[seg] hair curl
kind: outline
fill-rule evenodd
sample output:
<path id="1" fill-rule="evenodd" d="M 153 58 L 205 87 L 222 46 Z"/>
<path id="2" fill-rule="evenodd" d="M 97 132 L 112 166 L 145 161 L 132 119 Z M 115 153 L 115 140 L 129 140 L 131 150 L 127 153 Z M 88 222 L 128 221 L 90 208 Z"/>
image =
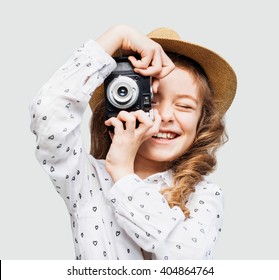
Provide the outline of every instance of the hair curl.
<path id="1" fill-rule="evenodd" d="M 184 213 L 185 217 L 189 217 L 190 212 L 186 205 L 190 195 L 195 191 L 195 186 L 202 180 L 204 176 L 213 172 L 217 163 L 216 156 L 216 152 L 219 147 L 226 142 L 228 138 L 225 129 L 223 117 L 217 110 L 213 98 L 214 94 L 204 71 L 198 63 L 187 57 L 175 54 L 168 53 L 168 55 L 177 67 L 189 71 L 198 86 L 200 99 L 202 97 L 202 112 L 197 127 L 196 136 L 190 148 L 182 156 L 170 163 L 168 167 L 173 173 L 173 185 L 160 191 L 166 198 L 170 207 L 179 206 Z M 95 108 L 91 121 L 91 149 L 90 153 L 97 159 L 105 159 L 111 143 L 107 128 L 104 124 L 105 118 L 105 107 L 103 99 Z"/>

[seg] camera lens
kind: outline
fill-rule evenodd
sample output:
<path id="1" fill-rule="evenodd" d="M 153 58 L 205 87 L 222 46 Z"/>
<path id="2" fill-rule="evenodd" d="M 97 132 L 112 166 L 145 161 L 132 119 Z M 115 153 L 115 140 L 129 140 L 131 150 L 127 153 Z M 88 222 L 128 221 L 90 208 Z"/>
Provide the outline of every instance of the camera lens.
<path id="1" fill-rule="evenodd" d="M 123 97 L 127 96 L 128 92 L 128 89 L 126 87 L 122 86 L 118 88 L 117 92 L 119 96 Z"/>
<path id="2" fill-rule="evenodd" d="M 127 76 L 122 76 L 120 75 L 111 81 L 108 86 L 106 92 L 108 100 L 111 104 L 117 108 L 122 109 L 126 109 L 134 105 L 138 98 L 139 92 L 139 88 L 136 82 L 131 78 Z"/>

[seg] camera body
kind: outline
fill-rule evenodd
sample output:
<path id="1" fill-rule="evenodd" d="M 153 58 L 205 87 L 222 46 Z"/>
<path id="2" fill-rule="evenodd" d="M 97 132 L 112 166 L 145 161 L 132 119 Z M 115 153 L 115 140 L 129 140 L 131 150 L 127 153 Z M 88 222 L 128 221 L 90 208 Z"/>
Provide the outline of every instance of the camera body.
<path id="1" fill-rule="evenodd" d="M 152 99 L 153 96 L 150 77 L 143 76 L 134 72 L 133 67 L 127 57 L 114 57 L 117 64 L 116 68 L 104 81 L 105 98 L 106 118 L 116 117 L 121 110 L 130 111 L 142 110 L 147 113 L 153 120 Z"/>

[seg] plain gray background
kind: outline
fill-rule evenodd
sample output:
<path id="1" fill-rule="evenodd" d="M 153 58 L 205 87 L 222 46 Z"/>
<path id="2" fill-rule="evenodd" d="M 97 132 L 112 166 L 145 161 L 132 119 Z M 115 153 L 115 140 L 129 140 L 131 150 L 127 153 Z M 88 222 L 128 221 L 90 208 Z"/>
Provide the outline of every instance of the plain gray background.
<path id="1" fill-rule="evenodd" d="M 186 40 L 203 45 L 214 50 L 228 60 L 236 71 L 238 78 L 238 90 L 233 106 L 229 109 L 226 119 L 230 140 L 218 153 L 219 164 L 217 171 L 209 178 L 221 186 L 225 193 L 225 224 L 215 254 L 215 259 L 279 259 L 279 228 L 278 224 L 279 202 L 278 165 L 278 79 L 279 46 L 278 39 L 279 16 L 273 0 L 260 1 L 188 0 L 154 1 L 146 0 L 136 1 L 50 0 L 46 1 L 24 0 L 1 1 L 0 13 L 1 43 L 1 58 L 0 62 L 1 76 L 1 141 L 0 246 L 0 259 L 74 259 L 74 252 L 69 217 L 64 203 L 35 159 L 35 138 L 29 129 L 30 120 L 28 107 L 31 100 L 56 69 L 62 65 L 75 49 L 90 38 L 96 38 L 109 27 L 118 23 L 129 24 L 146 34 L 155 28 L 165 26 L 175 29 Z M 88 109 L 83 126 L 85 142 L 89 145 L 88 123 L 90 111 Z"/>

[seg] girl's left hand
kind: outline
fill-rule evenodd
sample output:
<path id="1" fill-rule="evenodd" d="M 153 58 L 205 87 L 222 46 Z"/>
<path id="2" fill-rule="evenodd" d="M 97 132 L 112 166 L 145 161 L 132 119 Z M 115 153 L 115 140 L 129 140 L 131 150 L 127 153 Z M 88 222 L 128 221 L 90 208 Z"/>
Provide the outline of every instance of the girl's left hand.
<path id="1" fill-rule="evenodd" d="M 159 132 L 159 128 L 161 123 L 161 118 L 157 110 L 154 110 L 154 121 L 142 110 L 132 112 L 120 111 L 117 117 L 113 117 L 105 121 L 105 125 L 114 127 L 114 134 L 111 135 L 112 139 L 112 143 L 108 152 L 106 159 L 106 169 L 114 181 L 115 182 L 126 175 L 134 173 L 134 163 L 135 157 L 140 146 L 143 142 L 150 138 L 155 134 Z M 136 129 L 136 120 L 140 123 Z"/>

